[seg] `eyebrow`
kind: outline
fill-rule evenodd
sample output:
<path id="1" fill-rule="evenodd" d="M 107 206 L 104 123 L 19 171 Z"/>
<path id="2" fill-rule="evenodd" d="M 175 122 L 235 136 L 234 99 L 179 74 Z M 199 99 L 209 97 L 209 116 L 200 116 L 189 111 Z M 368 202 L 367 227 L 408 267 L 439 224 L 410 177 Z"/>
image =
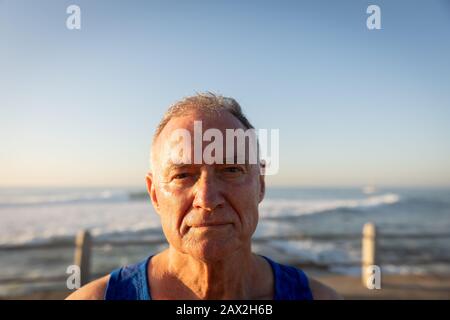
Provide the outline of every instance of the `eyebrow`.
<path id="1" fill-rule="evenodd" d="M 231 157 L 224 157 L 223 160 L 223 164 L 239 164 L 250 165 L 249 160 L 247 156 L 246 157 L 245 155 L 242 163 L 238 163 L 238 157 L 239 156 L 235 155 Z M 231 162 L 228 162 L 229 161 Z"/>
<path id="2" fill-rule="evenodd" d="M 188 167 L 192 165 L 193 164 L 179 163 L 180 164 L 170 162 L 168 166 L 164 169 L 164 174 L 167 175 L 172 171 L 178 169 L 180 169 Z"/>
<path id="3" fill-rule="evenodd" d="M 189 168 L 195 166 L 200 166 L 204 164 L 178 163 L 174 163 L 170 161 L 167 167 L 163 170 L 164 174 L 164 175 L 168 175 L 171 171 L 185 168 Z M 223 159 L 223 163 L 214 163 L 210 165 L 224 165 L 237 164 L 244 165 L 247 167 L 250 165 L 248 161 L 248 159 L 244 159 L 244 163 L 238 163 L 237 160 L 237 155 L 234 155 L 234 157 L 224 157 Z M 227 160 L 232 162 L 227 164 Z"/>

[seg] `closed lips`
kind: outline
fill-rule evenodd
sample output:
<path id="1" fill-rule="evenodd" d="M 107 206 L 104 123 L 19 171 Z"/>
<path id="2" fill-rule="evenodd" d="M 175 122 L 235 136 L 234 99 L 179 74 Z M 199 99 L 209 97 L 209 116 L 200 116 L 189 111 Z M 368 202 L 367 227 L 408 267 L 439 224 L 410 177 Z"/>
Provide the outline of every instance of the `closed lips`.
<path id="1" fill-rule="evenodd" d="M 231 223 L 206 223 L 202 224 L 199 224 L 191 226 L 195 228 L 202 227 L 215 227 L 222 226 L 230 224 Z"/>

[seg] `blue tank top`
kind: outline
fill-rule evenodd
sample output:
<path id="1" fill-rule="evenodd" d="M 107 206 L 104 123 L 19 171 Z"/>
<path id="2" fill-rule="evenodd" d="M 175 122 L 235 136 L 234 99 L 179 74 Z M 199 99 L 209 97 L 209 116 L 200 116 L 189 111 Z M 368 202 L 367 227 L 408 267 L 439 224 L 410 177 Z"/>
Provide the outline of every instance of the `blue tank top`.
<path id="1" fill-rule="evenodd" d="M 148 264 L 152 256 L 138 263 L 119 268 L 112 272 L 105 292 L 105 300 L 151 300 L 148 277 Z M 261 256 L 268 261 L 273 271 L 275 284 L 274 293 L 274 300 L 312 300 L 313 298 L 308 279 L 303 271 L 295 267 L 279 264 L 264 256 Z"/>

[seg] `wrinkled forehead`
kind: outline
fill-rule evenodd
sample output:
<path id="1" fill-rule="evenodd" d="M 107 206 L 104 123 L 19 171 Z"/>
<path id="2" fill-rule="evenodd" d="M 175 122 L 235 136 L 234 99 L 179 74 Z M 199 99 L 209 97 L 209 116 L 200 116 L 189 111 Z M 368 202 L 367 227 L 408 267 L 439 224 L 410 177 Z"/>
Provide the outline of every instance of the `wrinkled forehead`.
<path id="1" fill-rule="evenodd" d="M 235 159 L 239 156 L 237 150 L 233 150 L 227 154 L 226 138 L 228 133 L 237 131 L 246 132 L 247 128 L 237 118 L 227 111 L 221 111 L 213 113 L 201 113 L 197 111 L 193 111 L 187 115 L 173 118 L 168 122 L 155 141 L 152 147 L 152 168 L 158 167 L 162 169 L 166 166 L 173 164 L 173 158 L 174 150 L 178 150 L 182 141 L 180 136 L 188 133 L 190 137 L 189 145 L 191 161 L 195 157 L 194 153 L 200 149 L 203 154 L 207 148 L 211 148 L 212 141 L 216 143 L 215 146 L 221 144 L 214 139 L 219 133 L 222 137 L 222 143 L 223 159 Z M 236 138 L 234 138 L 235 144 L 237 144 Z"/>
<path id="2" fill-rule="evenodd" d="M 246 129 L 239 119 L 237 118 L 229 112 L 224 110 L 211 111 L 203 112 L 197 110 L 193 110 L 183 116 L 174 117 L 169 121 L 161 132 L 160 137 L 166 137 L 170 136 L 173 131 L 179 129 L 185 129 L 190 130 L 192 133 L 194 129 L 194 121 L 201 121 L 204 130 L 214 128 L 223 131 L 226 129 L 236 129 L 240 128 L 245 130 Z"/>

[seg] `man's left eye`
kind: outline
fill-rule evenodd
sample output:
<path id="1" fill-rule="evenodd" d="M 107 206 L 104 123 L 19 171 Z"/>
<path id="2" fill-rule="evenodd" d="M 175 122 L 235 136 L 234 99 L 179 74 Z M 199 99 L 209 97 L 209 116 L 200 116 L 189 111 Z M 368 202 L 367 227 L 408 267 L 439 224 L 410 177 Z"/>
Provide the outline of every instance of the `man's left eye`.
<path id="1" fill-rule="evenodd" d="M 239 167 L 228 167 L 223 170 L 226 172 L 235 173 L 239 173 L 243 172 L 243 169 Z"/>

